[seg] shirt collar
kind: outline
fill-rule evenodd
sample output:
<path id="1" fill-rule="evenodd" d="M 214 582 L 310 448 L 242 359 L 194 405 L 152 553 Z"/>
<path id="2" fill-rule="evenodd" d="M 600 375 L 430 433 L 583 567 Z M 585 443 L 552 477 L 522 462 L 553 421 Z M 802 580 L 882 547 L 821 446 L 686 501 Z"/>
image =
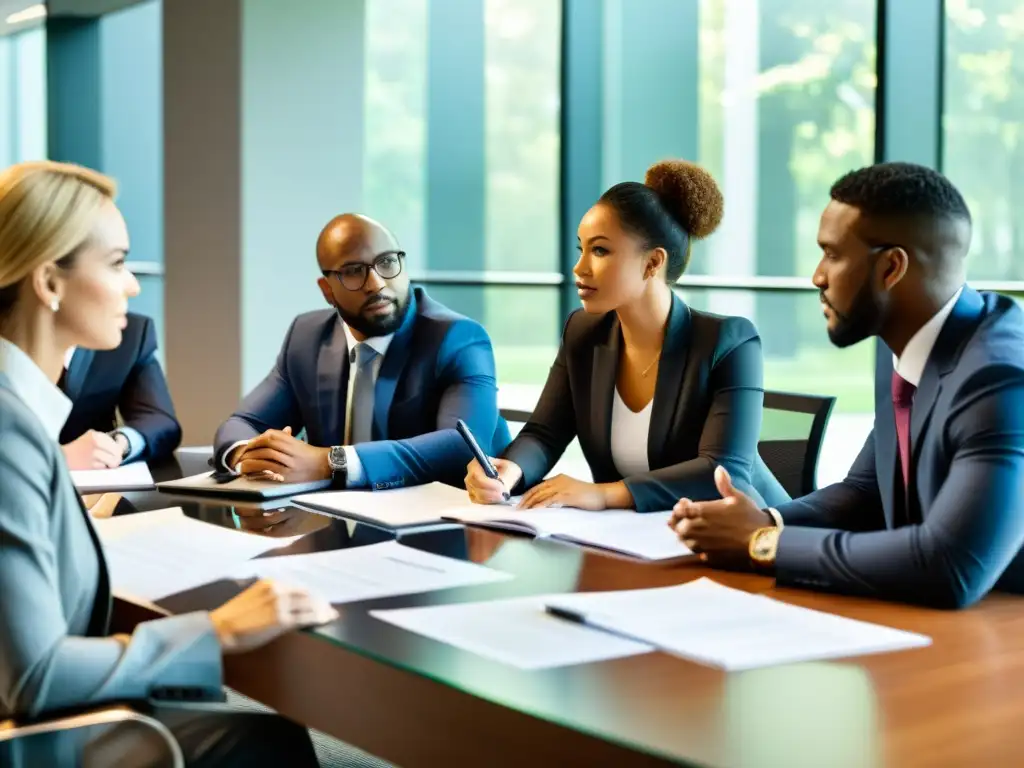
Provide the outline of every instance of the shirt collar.
<path id="1" fill-rule="evenodd" d="M 894 370 L 905 380 L 916 387 L 920 385 L 925 366 L 945 322 L 951 313 L 963 290 L 962 286 L 956 292 L 938 312 L 914 334 L 908 342 L 901 356 L 893 355 Z"/>
<path id="2" fill-rule="evenodd" d="M 76 347 L 71 347 L 66 351 L 64 358 L 64 369 L 69 370 L 73 358 L 76 351 Z"/>
<path id="3" fill-rule="evenodd" d="M 368 337 L 365 341 L 366 344 L 376 351 L 381 358 L 383 358 L 394 336 L 394 332 L 385 336 L 380 336 Z M 351 356 L 357 344 L 361 343 L 355 337 L 351 329 L 348 324 L 343 322 L 343 326 L 347 342 L 347 346 L 350 356 L 350 364 L 352 361 Z"/>
<path id="4" fill-rule="evenodd" d="M 72 409 L 72 403 L 66 396 L 44 373 L 28 355 L 13 343 L 0 336 L 0 373 L 5 374 L 15 395 L 23 402 L 42 424 L 48 436 L 56 442 Z"/>

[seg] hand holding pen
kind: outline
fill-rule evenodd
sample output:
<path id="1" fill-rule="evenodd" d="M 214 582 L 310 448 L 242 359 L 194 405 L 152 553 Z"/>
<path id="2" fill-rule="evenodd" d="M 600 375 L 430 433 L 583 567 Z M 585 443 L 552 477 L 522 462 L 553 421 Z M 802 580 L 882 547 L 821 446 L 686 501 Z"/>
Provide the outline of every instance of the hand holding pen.
<path id="1" fill-rule="evenodd" d="M 517 485 L 523 473 L 520 467 L 513 462 L 504 459 L 490 458 L 483 452 L 472 433 L 464 422 L 459 420 L 456 426 L 457 430 L 466 442 L 474 456 L 467 466 L 466 486 L 472 503 L 489 504 L 498 504 L 508 500 L 510 496 L 509 491 Z"/>

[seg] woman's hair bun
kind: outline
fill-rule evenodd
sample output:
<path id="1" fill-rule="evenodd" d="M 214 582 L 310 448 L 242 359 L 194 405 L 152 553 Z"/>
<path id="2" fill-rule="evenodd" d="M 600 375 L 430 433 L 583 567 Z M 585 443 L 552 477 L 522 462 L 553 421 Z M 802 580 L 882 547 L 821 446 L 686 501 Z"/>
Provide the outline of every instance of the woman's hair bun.
<path id="1" fill-rule="evenodd" d="M 656 192 L 665 207 L 692 238 L 701 239 L 713 233 L 721 221 L 724 203 L 722 194 L 712 175 L 699 165 L 683 160 L 665 160 L 652 165 L 646 173 L 645 185 Z"/>

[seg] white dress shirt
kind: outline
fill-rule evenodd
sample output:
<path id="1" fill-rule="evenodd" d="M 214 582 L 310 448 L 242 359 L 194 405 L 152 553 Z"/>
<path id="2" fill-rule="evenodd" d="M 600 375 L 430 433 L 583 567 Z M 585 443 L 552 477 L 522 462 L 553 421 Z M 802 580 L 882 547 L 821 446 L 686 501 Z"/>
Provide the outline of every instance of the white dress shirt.
<path id="1" fill-rule="evenodd" d="M 626 405 L 616 387 L 614 391 L 611 430 L 611 451 L 613 462 L 620 475 L 624 478 L 649 472 L 648 448 L 648 437 L 653 406 L 653 397 L 640 412 L 634 412 Z"/>
<path id="2" fill-rule="evenodd" d="M 347 442 L 351 421 L 351 412 L 355 381 L 354 355 L 356 346 L 359 342 L 348 325 L 343 323 L 349 357 L 349 372 L 346 396 L 346 433 L 345 438 Z M 356 448 L 351 445 L 345 445 L 346 463 L 346 488 L 357 488 L 366 486 L 365 474 Z M 371 374 L 375 385 L 376 383 L 384 357 L 394 337 L 394 333 L 384 336 L 367 338 L 365 342 L 378 353 L 371 364 Z M 226 469 L 237 474 L 239 468 L 226 466 L 227 458 L 238 448 L 249 441 L 240 441 L 230 447 L 223 455 Z"/>
<path id="3" fill-rule="evenodd" d="M 895 371 L 905 380 L 916 387 L 920 385 L 921 378 L 931 352 L 944 325 L 961 295 L 963 290 L 962 285 L 947 303 L 926 323 L 911 337 L 900 356 L 893 355 L 893 363 Z"/>
<path id="4" fill-rule="evenodd" d="M 0 372 L 6 376 L 14 393 L 42 423 L 47 435 L 57 442 L 61 431 L 71 411 L 72 403 L 60 389 L 46 375 L 29 356 L 18 347 L 0 336 Z"/>

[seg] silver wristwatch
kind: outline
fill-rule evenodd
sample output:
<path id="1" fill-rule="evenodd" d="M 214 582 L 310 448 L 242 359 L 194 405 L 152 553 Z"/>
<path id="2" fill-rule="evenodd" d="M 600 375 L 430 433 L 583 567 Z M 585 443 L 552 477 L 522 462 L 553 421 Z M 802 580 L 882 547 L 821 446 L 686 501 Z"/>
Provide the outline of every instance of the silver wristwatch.
<path id="1" fill-rule="evenodd" d="M 333 446 L 329 448 L 328 457 L 328 463 L 332 473 L 332 484 L 339 488 L 345 488 L 347 480 L 347 454 L 344 446 Z"/>

